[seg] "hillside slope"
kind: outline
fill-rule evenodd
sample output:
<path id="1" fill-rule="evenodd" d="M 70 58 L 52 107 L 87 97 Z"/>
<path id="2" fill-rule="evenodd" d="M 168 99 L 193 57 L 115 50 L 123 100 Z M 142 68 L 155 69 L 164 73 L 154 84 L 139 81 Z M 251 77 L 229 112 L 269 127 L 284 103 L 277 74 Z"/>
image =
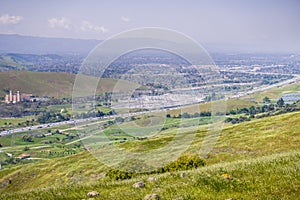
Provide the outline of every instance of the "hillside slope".
<path id="1" fill-rule="evenodd" d="M 76 76 L 75 74 L 62 73 L 48 72 L 41 72 L 19 71 L 8 71 L 4 72 L 0 72 L 0 96 L 4 97 L 6 93 L 5 90 L 21 91 L 21 93 L 31 93 L 38 96 L 61 97 L 71 97 L 72 95 L 73 87 Z M 101 79 L 101 85 L 98 85 L 97 92 L 103 92 L 112 90 L 117 80 L 111 79 Z M 94 77 L 88 77 L 88 79 L 97 79 Z M 124 81 L 125 84 L 129 84 L 128 82 Z"/>
<path id="2" fill-rule="evenodd" d="M 92 190 L 99 191 L 100 195 L 96 199 L 142 199 L 147 193 L 157 193 L 164 199 L 225 199 L 229 198 L 238 199 L 296 199 L 299 195 L 300 175 L 300 123 L 300 111 L 251 121 L 235 125 L 229 125 L 225 127 L 219 140 L 213 151 L 206 160 L 207 166 L 196 170 L 188 171 L 186 177 L 182 178 L 179 173 L 170 173 L 157 175 L 158 182 L 147 182 L 148 176 L 139 176 L 132 180 L 120 181 L 111 181 L 105 175 L 107 167 L 99 163 L 93 156 L 86 152 L 64 158 L 55 159 L 2 170 L 0 174 L 0 199 L 11 199 L 31 198 L 40 199 L 79 199 L 88 198 L 86 194 Z M 133 146 L 130 142 L 124 143 L 123 148 L 143 148 L 143 145 L 149 145 L 154 142 L 168 138 L 169 131 L 160 138 L 152 138 L 147 141 L 135 141 Z M 199 129 L 194 142 L 188 151 L 197 152 L 200 148 L 205 130 Z M 138 189 L 132 188 L 132 183 L 142 180 L 146 182 L 146 188 Z M 225 173 L 229 174 L 233 179 L 225 179 L 221 175 Z"/>
<path id="3" fill-rule="evenodd" d="M 300 180 L 300 166 L 300 152 L 290 152 L 261 158 L 214 165 L 186 172 L 183 178 L 180 172 L 156 175 L 156 181 L 149 181 L 148 176 L 143 176 L 129 180 L 123 181 L 111 181 L 107 180 L 101 181 L 95 181 L 92 183 L 86 183 L 76 184 L 74 180 L 72 184 L 63 184 L 58 186 L 22 191 L 14 191 L 10 185 L 11 192 L 1 192 L 0 197 L 3 199 L 82 199 L 89 199 L 87 193 L 91 191 L 96 191 L 100 194 L 93 199 L 118 200 L 126 200 L 130 199 L 137 200 L 143 199 L 148 194 L 158 194 L 161 199 L 210 199 L 214 200 L 235 199 L 278 199 L 285 200 L 298 199 L 300 194 L 299 190 Z M 146 186 L 143 188 L 133 188 L 132 185 L 138 181 L 144 181 Z M 34 176 L 35 170 L 29 175 Z M 230 179 L 224 178 L 224 176 L 230 177 Z M 90 176 L 87 180 L 95 176 Z"/>

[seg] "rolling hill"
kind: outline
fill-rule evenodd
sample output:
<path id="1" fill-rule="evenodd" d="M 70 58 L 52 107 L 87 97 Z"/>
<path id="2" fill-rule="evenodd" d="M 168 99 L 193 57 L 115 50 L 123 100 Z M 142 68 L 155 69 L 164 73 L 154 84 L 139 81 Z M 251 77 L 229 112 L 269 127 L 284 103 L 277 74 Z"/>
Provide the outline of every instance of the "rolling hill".
<path id="1" fill-rule="evenodd" d="M 87 54 L 91 50 L 98 44 L 102 41 L 96 40 L 73 39 L 61 38 L 52 38 L 40 37 L 28 36 L 13 34 L 0 34 L 0 53 L 16 53 L 35 54 L 39 54 L 60 53 L 65 54 L 70 53 L 74 53 Z"/>
<path id="2" fill-rule="evenodd" d="M 274 116 L 234 125 L 226 125 L 214 149 L 206 159 L 207 166 L 188 171 L 182 177 L 182 172 L 178 172 L 150 175 L 141 175 L 129 180 L 119 181 L 114 181 L 105 176 L 107 167 L 99 162 L 87 151 L 76 155 L 33 163 L 1 170 L 0 177 L 0 199 L 86 199 L 88 191 L 98 191 L 99 195 L 94 199 L 143 199 L 147 194 L 156 193 L 163 199 L 267 199 L 295 199 L 299 198 L 300 172 L 300 148 L 300 123 L 300 112 L 295 112 Z M 133 150 L 140 148 L 145 148 L 152 143 L 164 144 L 161 140 L 168 140 L 172 132 L 168 130 L 160 136 L 141 141 L 127 142 L 122 144 L 122 148 Z M 188 150 L 190 152 L 197 152 L 201 146 L 206 130 L 203 126 L 196 135 L 195 140 Z M 147 185 L 143 188 L 133 188 L 132 185 L 138 181 L 144 181 Z M 149 181 L 148 177 L 157 177 L 157 181 Z M 190 134 L 187 128 L 186 134 Z"/>
<path id="3" fill-rule="evenodd" d="M 30 93 L 37 96 L 41 96 L 56 97 L 60 98 L 65 97 L 71 97 L 72 95 L 73 87 L 76 76 L 75 74 L 62 73 L 50 72 L 41 72 L 19 71 L 8 71 L 4 72 L 0 72 L 0 96 L 4 97 L 7 90 L 19 91 L 22 93 Z M 116 81 L 115 79 L 105 79 L 101 79 L 101 83 L 98 85 L 97 92 L 102 92 L 111 91 L 115 85 Z M 87 80 L 98 80 L 94 77 L 86 77 Z M 127 86 L 131 84 L 126 81 L 121 82 Z"/>

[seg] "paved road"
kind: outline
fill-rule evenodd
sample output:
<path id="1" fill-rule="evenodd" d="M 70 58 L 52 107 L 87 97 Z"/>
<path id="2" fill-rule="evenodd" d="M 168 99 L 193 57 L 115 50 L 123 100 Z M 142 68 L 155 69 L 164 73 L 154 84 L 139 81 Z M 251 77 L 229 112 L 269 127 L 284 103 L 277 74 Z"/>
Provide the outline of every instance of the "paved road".
<path id="1" fill-rule="evenodd" d="M 60 122 L 43 124 L 32 126 L 25 127 L 8 130 L 0 132 L 0 136 L 10 135 L 10 134 L 22 132 L 39 129 L 46 128 L 54 127 L 63 125 L 72 124 L 74 125 L 85 122 L 91 122 L 99 120 L 109 119 L 119 117 L 128 117 L 140 114 L 144 114 L 147 112 L 137 112 L 135 113 L 129 113 L 114 115 L 99 117 L 90 118 L 80 119 L 73 119 L 68 121 L 64 121 Z M 146 111 L 148 112 L 150 111 Z M 151 112 L 153 112 L 152 110 Z"/>
<path id="2" fill-rule="evenodd" d="M 95 118 L 88 118 L 86 119 L 79 119 L 66 121 L 53 123 L 43 124 L 32 126 L 25 127 L 13 129 L 0 132 L 0 136 L 3 136 L 15 133 L 22 132 L 44 128 L 46 128 L 58 126 L 69 124 L 74 124 L 89 121 L 97 119 Z"/>

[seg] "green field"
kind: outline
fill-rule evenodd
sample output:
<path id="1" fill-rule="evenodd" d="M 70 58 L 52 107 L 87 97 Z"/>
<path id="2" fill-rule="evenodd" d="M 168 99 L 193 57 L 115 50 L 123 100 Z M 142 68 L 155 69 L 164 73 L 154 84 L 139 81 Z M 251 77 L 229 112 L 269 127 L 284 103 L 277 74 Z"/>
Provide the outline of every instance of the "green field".
<path id="1" fill-rule="evenodd" d="M 87 151 L 75 155 L 16 166 L 2 169 L 0 175 L 0 199 L 88 199 L 87 193 L 94 190 L 100 193 L 94 199 L 143 199 L 146 194 L 157 193 L 163 199 L 257 199 L 295 199 L 299 198 L 300 172 L 300 123 L 300 112 L 294 112 L 250 121 L 234 125 L 226 124 L 212 152 L 205 158 L 206 166 L 193 170 L 187 171 L 185 177 L 180 176 L 181 172 L 176 172 L 151 175 L 140 175 L 130 180 L 114 181 L 105 176 L 108 167 L 100 163 Z M 168 144 L 174 136 L 174 128 L 170 128 L 153 137 L 147 139 L 116 144 L 123 149 L 132 152 L 143 149 L 150 151 Z M 197 132 L 194 139 L 187 152 L 196 153 L 200 150 L 204 136 L 207 132 L 208 125 L 202 125 Z M 146 184 L 146 188 L 133 188 L 132 184 L 143 179 Z M 182 134 L 194 134 L 191 127 L 185 127 Z M 158 177 L 157 181 L 149 182 L 148 177 Z"/>
<path id="2" fill-rule="evenodd" d="M 25 116 L 27 117 L 17 118 L 0 118 L 0 127 L 12 126 L 17 127 L 18 125 L 18 123 L 22 123 L 27 121 L 28 120 L 30 121 L 35 118 L 32 116 Z"/>

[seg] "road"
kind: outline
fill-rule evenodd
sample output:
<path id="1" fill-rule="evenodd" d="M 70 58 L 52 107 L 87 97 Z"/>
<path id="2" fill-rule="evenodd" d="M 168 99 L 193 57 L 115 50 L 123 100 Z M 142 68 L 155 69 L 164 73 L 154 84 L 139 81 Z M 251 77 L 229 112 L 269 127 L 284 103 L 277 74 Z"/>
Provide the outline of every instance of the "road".
<path id="1" fill-rule="evenodd" d="M 0 132 L 0 136 L 3 136 L 15 133 L 24 132 L 32 130 L 40 129 L 45 128 L 54 127 L 63 125 L 72 124 L 80 123 L 90 121 L 98 119 L 96 118 L 88 118 L 84 119 L 78 119 L 66 121 L 59 122 L 53 123 L 43 124 L 32 126 L 25 127 L 13 129 Z"/>
<path id="2" fill-rule="evenodd" d="M 32 126 L 25 127 L 8 130 L 0 132 L 0 137 L 16 133 L 24 132 L 32 130 L 47 128 L 60 126 L 62 125 L 66 125 L 70 124 L 74 125 L 85 122 L 91 122 L 101 120 L 110 119 L 118 117 L 128 117 L 141 114 L 144 114 L 148 112 L 154 112 L 152 111 L 145 111 L 141 112 L 129 113 L 113 115 L 101 117 L 88 118 L 82 119 L 73 119 L 68 121 L 64 121 L 60 122 L 43 124 Z M 100 122 L 96 122 L 94 123 L 98 123 Z"/>

